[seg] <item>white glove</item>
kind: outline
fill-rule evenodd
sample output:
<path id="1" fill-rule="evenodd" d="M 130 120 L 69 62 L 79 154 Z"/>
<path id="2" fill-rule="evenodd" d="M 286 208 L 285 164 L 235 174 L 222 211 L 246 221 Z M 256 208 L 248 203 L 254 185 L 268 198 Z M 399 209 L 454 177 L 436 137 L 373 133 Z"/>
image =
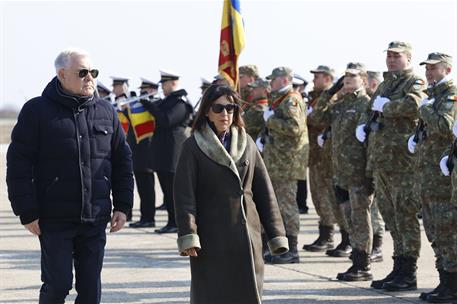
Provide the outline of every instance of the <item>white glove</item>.
<path id="1" fill-rule="evenodd" d="M 261 140 L 260 136 L 258 139 L 257 137 L 256 144 L 257 146 L 259 151 L 262 152 L 263 152 L 264 146 L 261 141 Z"/>
<path id="2" fill-rule="evenodd" d="M 319 134 L 317 137 L 317 142 L 319 146 L 319 147 L 323 148 L 325 140 L 323 138 L 323 134 Z"/>
<path id="3" fill-rule="evenodd" d="M 264 122 L 265 121 L 266 122 L 270 116 L 274 114 L 274 111 L 271 109 L 267 110 L 263 113 Z"/>
<path id="4" fill-rule="evenodd" d="M 308 115 L 312 113 L 313 111 L 313 109 L 310 105 L 307 109 L 307 113 Z"/>
<path id="5" fill-rule="evenodd" d="M 364 129 L 365 128 L 365 124 L 364 124 L 357 126 L 355 134 L 358 141 L 362 143 L 365 142 L 366 138 L 366 133 Z"/>
<path id="6" fill-rule="evenodd" d="M 386 103 L 390 102 L 390 99 L 383 97 L 377 96 L 374 101 L 373 103 L 372 110 L 374 111 L 383 112 L 383 108 Z"/>
<path id="7" fill-rule="evenodd" d="M 457 119 L 454 123 L 452 131 L 455 137 L 456 136 L 457 138 Z"/>
<path id="8" fill-rule="evenodd" d="M 415 148 L 417 143 L 414 141 L 414 137 L 416 136 L 413 135 L 409 137 L 408 142 L 408 149 L 410 153 L 414 154 L 415 152 Z"/>
<path id="9" fill-rule="evenodd" d="M 434 104 L 432 103 L 436 100 L 433 98 L 430 99 L 426 98 L 422 100 L 419 107 L 421 107 L 425 105 L 432 104 Z"/>
<path id="10" fill-rule="evenodd" d="M 442 158 L 440 162 L 440 167 L 442 172 L 444 176 L 449 176 L 450 174 L 449 167 L 448 169 L 447 163 L 449 156 L 446 156 Z"/>

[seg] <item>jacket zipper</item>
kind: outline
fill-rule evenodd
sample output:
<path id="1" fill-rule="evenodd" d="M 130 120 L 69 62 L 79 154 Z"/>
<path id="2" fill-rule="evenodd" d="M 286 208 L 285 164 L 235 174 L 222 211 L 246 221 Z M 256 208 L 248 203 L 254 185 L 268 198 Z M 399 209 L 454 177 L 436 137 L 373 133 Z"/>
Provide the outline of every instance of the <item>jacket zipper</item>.
<path id="1" fill-rule="evenodd" d="M 84 222 L 83 214 L 84 210 L 84 203 L 85 199 L 84 194 L 84 185 L 83 174 L 81 166 L 81 152 L 80 135 L 78 125 L 78 117 L 79 113 L 80 112 L 76 111 L 74 113 L 76 136 L 78 151 L 78 164 L 80 173 L 81 187 L 81 192 L 82 196 L 81 203 L 81 209 L 80 218 L 81 222 Z"/>

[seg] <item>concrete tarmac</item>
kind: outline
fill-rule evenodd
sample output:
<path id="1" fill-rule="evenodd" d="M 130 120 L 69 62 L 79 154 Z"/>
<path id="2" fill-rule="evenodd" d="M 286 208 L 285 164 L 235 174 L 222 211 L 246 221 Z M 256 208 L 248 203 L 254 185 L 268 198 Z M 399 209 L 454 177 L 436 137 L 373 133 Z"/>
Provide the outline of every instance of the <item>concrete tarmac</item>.
<path id="1" fill-rule="evenodd" d="M 178 256 L 175 236 L 170 234 L 160 235 L 153 233 L 154 228 L 136 229 L 125 227 L 121 232 L 108 234 L 102 278 L 102 303 L 165 303 L 174 304 L 189 303 L 190 273 L 188 258 Z M 331 258 L 322 253 L 311 253 L 300 250 L 301 263 L 288 265 L 266 265 L 263 303 L 271 303 L 296 304 L 300 303 L 319 304 L 335 303 L 339 304 L 356 303 L 376 304 L 381 303 L 424 303 L 418 299 L 419 293 L 434 288 L 438 282 L 438 275 L 434 267 L 434 254 L 422 230 L 422 247 L 418 273 L 418 291 L 395 293 L 375 290 L 369 287 L 370 282 L 340 282 L 335 279 L 337 273 L 344 271 L 352 265 L 347 258 Z M 6 145 L 0 145 L 0 303 L 37 303 L 40 286 L 40 253 L 38 239 L 26 231 L 12 212 L 8 199 L 5 180 L 6 170 Z M 309 215 L 301 215 L 301 229 L 299 237 L 300 248 L 306 243 L 311 243 L 317 236 L 317 216 L 312 208 Z M 390 272 L 392 265 L 392 239 L 387 232 L 383 249 L 385 261 L 371 265 L 375 279 L 380 279 Z M 166 211 L 158 211 L 156 219 L 158 227 L 164 226 L 166 219 Z M 136 193 L 134 211 L 134 221 L 139 218 L 139 201 Z M 160 187 L 156 184 L 157 204 L 163 202 Z M 74 302 L 76 290 L 72 289 L 66 303 Z M 338 233 L 335 242 L 340 242 Z"/>

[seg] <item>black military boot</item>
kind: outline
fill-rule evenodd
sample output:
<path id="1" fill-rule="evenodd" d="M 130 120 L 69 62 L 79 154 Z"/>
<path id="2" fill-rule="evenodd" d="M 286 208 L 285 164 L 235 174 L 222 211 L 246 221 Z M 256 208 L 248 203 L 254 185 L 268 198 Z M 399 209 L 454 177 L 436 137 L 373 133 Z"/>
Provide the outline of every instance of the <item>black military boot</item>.
<path id="1" fill-rule="evenodd" d="M 349 257 L 351 253 L 352 249 L 349 239 L 349 235 L 346 231 L 342 229 L 340 232 L 341 234 L 341 241 L 339 245 L 338 244 L 336 248 L 332 249 L 326 251 L 326 255 L 333 257 Z"/>
<path id="2" fill-rule="evenodd" d="M 367 281 L 372 280 L 373 277 L 371 271 L 368 253 L 360 250 L 354 249 L 353 252 L 353 264 L 346 272 L 337 274 L 337 280 L 348 281 Z"/>
<path id="3" fill-rule="evenodd" d="M 416 275 L 417 265 L 417 257 L 403 257 L 403 262 L 399 271 L 392 281 L 383 284 L 382 289 L 389 291 L 398 291 L 417 290 L 417 279 Z"/>
<path id="4" fill-rule="evenodd" d="M 333 226 L 324 226 L 320 224 L 319 225 L 319 237 L 312 244 L 304 245 L 303 248 L 304 250 L 314 252 L 320 252 L 325 251 L 329 249 L 333 249 L 334 245 L 333 240 L 334 230 Z"/>
<path id="5" fill-rule="evenodd" d="M 447 280 L 447 274 L 444 270 L 440 269 L 438 269 L 439 275 L 439 284 L 436 288 L 429 292 L 422 292 L 419 297 L 422 300 L 426 300 L 428 296 L 433 294 L 437 294 L 440 292 L 445 288 Z"/>
<path id="6" fill-rule="evenodd" d="M 371 287 L 375 289 L 382 289 L 384 284 L 384 283 L 392 281 L 394 278 L 399 272 L 401 268 L 401 266 L 403 262 L 403 257 L 401 256 L 397 256 L 399 257 L 393 257 L 394 264 L 393 265 L 393 269 L 385 278 L 380 280 L 376 280 L 371 283 Z"/>
<path id="7" fill-rule="evenodd" d="M 288 264 L 299 263 L 299 258 L 297 246 L 297 236 L 287 236 L 289 245 L 289 251 L 286 253 L 276 256 L 272 256 L 270 261 L 269 264 Z"/>
<path id="8" fill-rule="evenodd" d="M 373 235 L 373 242 L 372 251 L 370 257 L 370 259 L 371 263 L 384 261 L 383 260 L 382 249 L 382 244 L 383 236 L 380 234 L 377 234 Z"/>
<path id="9" fill-rule="evenodd" d="M 446 282 L 444 286 L 440 292 L 436 294 L 432 294 L 428 296 L 427 295 L 426 301 L 430 303 L 449 303 L 453 301 L 457 301 L 457 273 L 453 273 L 445 272 L 445 276 L 447 277 Z"/>

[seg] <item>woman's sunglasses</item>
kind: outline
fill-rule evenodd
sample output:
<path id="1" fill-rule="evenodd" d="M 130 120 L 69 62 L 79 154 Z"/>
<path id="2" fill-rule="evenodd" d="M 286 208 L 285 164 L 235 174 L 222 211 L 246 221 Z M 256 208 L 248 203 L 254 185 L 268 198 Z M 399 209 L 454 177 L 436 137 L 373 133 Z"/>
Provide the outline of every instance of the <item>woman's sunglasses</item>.
<path id="1" fill-rule="evenodd" d="M 97 78 L 97 77 L 99 74 L 99 70 L 95 69 L 90 70 L 86 69 L 81 69 L 80 71 L 79 69 L 78 75 L 80 78 L 84 78 L 90 73 L 93 78 Z"/>
<path id="2" fill-rule="evenodd" d="M 224 109 L 228 112 L 226 113 L 233 113 L 238 107 L 238 105 L 236 104 L 225 104 L 227 105 L 219 104 L 212 104 L 211 107 L 212 111 L 217 114 L 222 112 Z"/>

